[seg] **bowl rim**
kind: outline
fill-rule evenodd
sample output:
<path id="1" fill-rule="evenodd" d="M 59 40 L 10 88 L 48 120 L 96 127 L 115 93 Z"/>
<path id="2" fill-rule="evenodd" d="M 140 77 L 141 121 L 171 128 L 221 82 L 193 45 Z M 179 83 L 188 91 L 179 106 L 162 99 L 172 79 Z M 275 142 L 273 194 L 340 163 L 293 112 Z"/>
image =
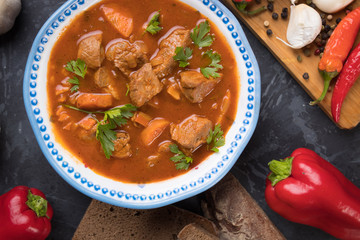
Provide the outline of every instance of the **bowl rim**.
<path id="1" fill-rule="evenodd" d="M 203 3 L 203 6 L 211 9 L 225 23 L 225 17 L 229 24 L 227 29 L 233 33 L 234 40 L 239 39 L 239 47 L 240 52 L 245 51 L 248 57 L 246 61 L 251 63 L 252 72 L 247 74 L 253 78 L 253 87 L 254 96 L 252 108 L 253 113 L 247 118 L 251 119 L 245 135 L 241 140 L 242 144 L 236 146 L 235 151 L 231 157 L 232 161 L 224 167 L 217 177 L 204 183 L 198 187 L 188 190 L 185 194 L 179 195 L 156 202 L 124 201 L 118 198 L 116 199 L 107 196 L 110 192 L 102 190 L 102 195 L 90 190 L 82 184 L 76 182 L 77 177 L 73 178 L 62 169 L 54 160 L 54 156 L 51 154 L 44 138 L 41 123 L 37 117 L 36 109 L 32 109 L 37 103 L 36 99 L 32 96 L 32 88 L 36 88 L 36 84 L 32 87 L 32 73 L 34 70 L 34 60 L 44 37 L 56 19 L 68 9 L 79 4 L 81 5 L 85 3 L 85 0 L 68 0 L 50 16 L 39 31 L 33 43 L 28 57 L 24 74 L 23 85 L 23 96 L 26 112 L 32 128 L 40 148 L 48 161 L 55 171 L 70 185 L 82 193 L 92 198 L 117 206 L 136 209 L 148 209 L 160 207 L 174 203 L 196 195 L 209 189 L 224 177 L 231 169 L 247 145 L 255 130 L 259 118 L 261 95 L 261 87 L 260 72 L 258 64 L 254 54 L 242 28 L 238 20 L 221 2 L 212 0 L 196 0 Z M 225 16 L 219 16 L 218 12 L 222 12 Z M 230 30 L 230 24 L 233 28 Z M 215 6 L 214 10 L 211 8 Z M 70 174 L 70 167 L 68 171 Z"/>

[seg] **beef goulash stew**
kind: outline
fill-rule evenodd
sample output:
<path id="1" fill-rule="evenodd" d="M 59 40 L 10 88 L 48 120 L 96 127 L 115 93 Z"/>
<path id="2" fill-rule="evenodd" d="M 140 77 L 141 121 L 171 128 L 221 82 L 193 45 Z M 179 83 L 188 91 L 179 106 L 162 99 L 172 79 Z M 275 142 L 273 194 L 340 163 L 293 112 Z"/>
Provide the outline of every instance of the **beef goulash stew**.
<path id="1" fill-rule="evenodd" d="M 135 2 L 131 0 L 105 0 L 79 14 L 63 32 L 52 50 L 48 67 L 48 83 L 47 87 L 52 125 L 57 139 L 66 149 L 83 162 L 84 165 L 99 174 L 118 181 L 138 183 L 154 182 L 171 178 L 184 173 L 197 165 L 225 144 L 224 136 L 235 119 L 239 89 L 239 77 L 234 55 L 218 28 L 196 10 L 180 2 L 172 0 L 144 0 Z"/>

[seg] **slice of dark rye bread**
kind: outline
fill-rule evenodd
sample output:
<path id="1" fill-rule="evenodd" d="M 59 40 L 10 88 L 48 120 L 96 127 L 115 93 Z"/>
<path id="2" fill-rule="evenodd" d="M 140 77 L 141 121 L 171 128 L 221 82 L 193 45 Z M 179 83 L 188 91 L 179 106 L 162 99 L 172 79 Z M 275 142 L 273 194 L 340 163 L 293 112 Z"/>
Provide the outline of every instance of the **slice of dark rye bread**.
<path id="1" fill-rule="evenodd" d="M 177 234 L 178 240 L 217 240 L 220 238 L 212 234 L 205 229 L 203 228 L 199 225 L 195 223 L 192 223 L 187 225 Z"/>
<path id="2" fill-rule="evenodd" d="M 218 183 L 212 188 L 205 193 L 207 200 L 202 202 L 202 208 L 205 216 L 215 222 L 220 232 L 219 235 L 220 239 L 233 240 L 284 240 L 286 239 L 271 221 L 261 208 L 240 183 L 230 172 Z"/>
<path id="3" fill-rule="evenodd" d="M 210 240 L 214 239 L 235 240 L 285 240 L 285 238 L 269 219 L 264 212 L 256 202 L 247 192 L 233 175 L 229 173 L 216 185 L 205 193 L 207 201 L 202 203 L 203 211 L 206 218 L 173 206 L 169 206 L 161 208 L 148 210 L 136 210 L 117 207 L 94 200 L 90 204 L 80 224 L 73 237 L 73 240 L 117 240 L 128 239 L 135 240 L 140 239 L 173 240 L 177 239 L 184 240 Z"/>
<path id="4" fill-rule="evenodd" d="M 214 223 L 203 217 L 188 211 L 180 209 L 174 206 L 169 206 L 156 209 L 144 210 L 136 210 L 117 207 L 95 200 L 93 200 L 87 210 L 73 237 L 73 240 L 133 240 L 142 239 L 149 240 L 153 239 L 160 240 L 172 240 L 177 239 L 177 234 L 187 225 L 191 223 L 195 223 L 207 232 L 216 236 L 217 232 Z"/>

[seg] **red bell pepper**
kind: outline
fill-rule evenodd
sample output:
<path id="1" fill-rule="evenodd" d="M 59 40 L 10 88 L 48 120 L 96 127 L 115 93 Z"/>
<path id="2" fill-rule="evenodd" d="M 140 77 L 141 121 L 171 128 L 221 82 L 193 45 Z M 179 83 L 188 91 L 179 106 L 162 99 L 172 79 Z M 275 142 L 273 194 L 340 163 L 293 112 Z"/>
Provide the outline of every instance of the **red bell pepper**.
<path id="1" fill-rule="evenodd" d="M 360 190 L 337 169 L 331 164 L 312 151 L 304 148 L 299 148 L 292 153 L 291 156 L 280 161 L 276 160 L 271 161 L 269 165 L 271 172 L 266 180 L 265 198 L 270 208 L 285 218 L 291 221 L 312 226 L 321 229 L 337 238 L 348 240 L 360 240 Z"/>
<path id="2" fill-rule="evenodd" d="M 0 240 L 44 240 L 49 234 L 51 230 L 51 225 L 50 221 L 53 215 L 53 209 L 47 201 L 44 194 L 40 190 L 23 186 L 18 186 L 0 196 Z"/>
<path id="3" fill-rule="evenodd" d="M 255 10 L 251 11 L 247 11 L 246 9 L 248 5 L 248 4 L 252 2 L 252 0 L 233 0 L 234 3 L 237 9 L 241 12 L 247 15 L 254 15 L 266 10 L 266 8 L 267 7 L 263 6 Z"/>
<path id="4" fill-rule="evenodd" d="M 331 109 L 333 118 L 336 123 L 340 120 L 340 116 L 342 104 L 347 94 L 360 75 L 360 44 L 358 44 L 354 50 L 350 54 L 344 65 L 344 66 L 339 76 L 335 85 L 331 101 Z"/>

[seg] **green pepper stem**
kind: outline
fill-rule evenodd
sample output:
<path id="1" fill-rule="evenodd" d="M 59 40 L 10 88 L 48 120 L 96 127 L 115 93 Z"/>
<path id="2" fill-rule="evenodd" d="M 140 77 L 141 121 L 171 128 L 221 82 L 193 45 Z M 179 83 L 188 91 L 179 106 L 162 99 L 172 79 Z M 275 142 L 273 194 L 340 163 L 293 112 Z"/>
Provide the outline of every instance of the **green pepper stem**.
<path id="1" fill-rule="evenodd" d="M 50 218 L 46 215 L 47 211 L 47 200 L 41 197 L 42 196 L 35 195 L 31 193 L 30 189 L 29 188 L 28 195 L 28 199 L 26 202 L 27 206 L 31 209 L 36 213 L 37 217 L 45 217 Z"/>
<path id="2" fill-rule="evenodd" d="M 236 2 L 236 3 L 234 2 L 235 5 L 240 12 L 247 15 L 255 15 L 261 12 L 266 10 L 266 7 L 264 6 L 261 7 L 252 11 L 247 11 L 246 8 L 248 4 L 249 3 L 244 1 L 242 2 Z"/>
<path id="3" fill-rule="evenodd" d="M 338 74 L 338 72 L 332 72 L 320 71 L 320 73 L 324 80 L 324 86 L 323 91 L 320 97 L 316 100 L 309 103 L 311 105 L 315 105 L 321 102 L 325 97 L 328 91 L 330 84 L 331 80 L 337 76 Z"/>
<path id="4" fill-rule="evenodd" d="M 260 13 L 266 10 L 266 7 L 264 6 L 261 7 L 252 11 L 243 11 L 243 13 L 252 16 L 250 15 L 255 15 Z"/>
<path id="5" fill-rule="evenodd" d="M 273 160 L 268 163 L 270 164 L 268 164 L 271 171 L 271 173 L 268 177 L 272 184 L 272 186 L 274 186 L 279 182 L 287 178 L 291 175 L 293 157 L 289 157 L 284 159 L 278 160 Z"/>

